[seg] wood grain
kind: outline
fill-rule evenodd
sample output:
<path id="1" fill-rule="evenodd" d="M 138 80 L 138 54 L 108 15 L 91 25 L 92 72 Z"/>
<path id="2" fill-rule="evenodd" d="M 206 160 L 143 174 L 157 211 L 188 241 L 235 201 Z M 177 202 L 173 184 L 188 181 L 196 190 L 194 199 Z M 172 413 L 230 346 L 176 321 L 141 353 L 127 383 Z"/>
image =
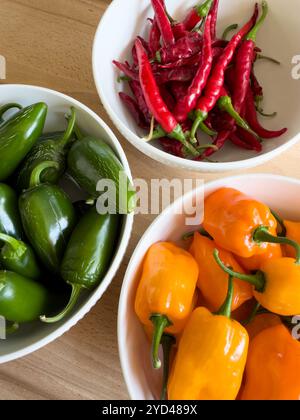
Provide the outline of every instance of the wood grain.
<path id="1" fill-rule="evenodd" d="M 101 104 L 94 86 L 91 67 L 91 51 L 94 34 L 100 18 L 110 2 L 109 0 L 0 0 L 1 19 L 0 32 L 0 54 L 7 58 L 7 83 L 21 83 L 39 85 L 61 91 L 78 99 L 94 110 L 111 126 L 112 125 Z M 68 399 L 76 400 L 85 399 L 128 399 L 128 394 L 122 376 L 118 355 L 116 331 L 118 299 L 124 273 L 131 254 L 138 240 L 149 224 L 153 220 L 153 216 L 136 216 L 132 239 L 122 266 L 112 285 L 101 301 L 78 325 L 60 339 L 41 350 L 23 359 L 0 366 L 0 399 L 51 399 L 55 400 Z M 214 175 L 205 175 L 167 168 L 149 159 L 137 151 L 112 127 L 119 138 L 127 154 L 134 176 L 149 180 L 158 176 L 162 178 L 202 178 L 208 181 L 218 177 Z M 267 172 L 296 177 L 300 177 L 300 146 L 296 146 L 270 163 L 257 168 L 250 172 Z"/>

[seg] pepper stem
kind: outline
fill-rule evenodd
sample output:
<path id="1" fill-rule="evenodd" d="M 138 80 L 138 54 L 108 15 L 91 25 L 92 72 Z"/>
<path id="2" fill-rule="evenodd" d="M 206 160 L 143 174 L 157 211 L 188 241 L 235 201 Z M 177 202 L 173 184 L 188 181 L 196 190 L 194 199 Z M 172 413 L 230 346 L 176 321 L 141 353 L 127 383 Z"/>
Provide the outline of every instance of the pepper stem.
<path id="1" fill-rule="evenodd" d="M 32 188 L 37 186 L 41 184 L 41 182 L 40 178 L 43 171 L 49 168 L 54 168 L 58 170 L 59 169 L 59 165 L 57 162 L 51 161 L 45 161 L 36 166 L 32 172 L 30 178 L 29 187 Z"/>
<path id="2" fill-rule="evenodd" d="M 251 40 L 254 42 L 256 42 L 256 38 L 258 30 L 260 29 L 266 18 L 268 13 L 269 8 L 268 5 L 267 1 L 263 1 L 262 4 L 262 15 L 256 24 L 248 34 L 245 39 L 247 40 Z"/>
<path id="3" fill-rule="evenodd" d="M 300 245 L 295 241 L 285 237 L 278 237 L 273 235 L 269 233 L 268 228 L 263 226 L 259 226 L 261 227 L 256 228 L 253 234 L 252 238 L 255 242 L 260 243 L 268 243 L 283 244 L 293 246 L 296 252 L 296 264 L 300 266 Z"/>
<path id="4" fill-rule="evenodd" d="M 9 110 L 15 108 L 21 110 L 22 108 L 23 107 L 19 104 L 15 103 L 10 103 L 5 105 L 4 105 L 0 107 L 0 123 L 2 119 L 3 121 L 3 115 Z"/>
<path id="5" fill-rule="evenodd" d="M 229 276 L 228 285 L 228 290 L 226 298 L 223 304 L 219 310 L 216 314 L 217 315 L 221 315 L 226 317 L 230 319 L 231 317 L 231 311 L 233 299 L 234 289 L 233 278 L 230 274 Z"/>
<path id="6" fill-rule="evenodd" d="M 68 122 L 68 126 L 63 136 L 60 140 L 57 141 L 57 145 L 63 149 L 69 141 L 74 131 L 76 120 L 76 112 L 74 108 L 75 107 L 71 107 L 71 115 L 66 117 L 66 118 Z"/>
<path id="7" fill-rule="evenodd" d="M 167 327 L 171 325 L 171 323 L 167 317 L 167 316 L 159 314 L 153 314 L 150 318 L 150 319 L 154 326 L 154 329 L 152 345 L 152 362 L 154 369 L 160 369 L 161 367 L 161 362 L 159 358 L 158 351 L 159 353 L 159 348 L 164 331 Z"/>
<path id="8" fill-rule="evenodd" d="M 208 115 L 207 113 L 203 113 L 202 111 L 198 110 L 195 113 L 195 119 L 191 130 L 190 135 L 191 140 L 195 140 L 197 131 L 201 123 L 205 121 Z"/>
<path id="9" fill-rule="evenodd" d="M 272 57 L 267 56 L 259 54 L 257 54 L 257 59 L 266 60 L 277 65 L 281 65 L 281 62 L 277 60 Z"/>
<path id="10" fill-rule="evenodd" d="M 231 32 L 237 29 L 240 26 L 237 24 L 233 24 L 231 25 L 230 25 L 226 28 L 225 29 L 222 35 L 222 39 L 225 40 L 227 39 L 227 35 Z"/>
<path id="11" fill-rule="evenodd" d="M 22 242 L 8 235 L 1 233 L 0 234 L 0 241 L 1 241 L 7 244 L 12 248 L 16 255 L 16 257 L 20 258 L 25 254 L 26 250 L 27 249 L 25 244 Z"/>
<path id="12" fill-rule="evenodd" d="M 208 14 L 209 13 L 214 0 L 207 0 L 202 4 L 200 5 L 195 7 L 195 9 L 197 13 L 200 18 L 205 18 Z"/>
<path id="13" fill-rule="evenodd" d="M 206 134 L 212 137 L 218 134 L 217 133 L 217 132 L 213 130 L 212 130 L 203 122 L 202 121 L 199 125 L 199 128 Z"/>
<path id="14" fill-rule="evenodd" d="M 176 341 L 174 337 L 170 335 L 166 334 L 163 334 L 161 342 L 162 343 L 163 351 L 163 383 L 161 396 L 160 400 L 166 400 L 167 398 L 167 386 L 169 377 L 170 365 L 170 355 L 172 348 Z"/>
<path id="15" fill-rule="evenodd" d="M 194 146 L 186 139 L 181 127 L 179 123 L 172 132 L 168 134 L 168 138 L 169 137 L 173 138 L 181 142 L 192 155 L 192 156 L 197 157 L 200 155 L 200 154 Z"/>
<path id="16" fill-rule="evenodd" d="M 52 324 L 50 323 L 55 323 L 61 321 L 66 315 L 70 313 L 70 312 L 74 307 L 78 300 L 78 298 L 82 290 L 82 286 L 77 284 L 76 285 L 72 285 L 72 291 L 71 296 L 69 302 L 63 311 L 59 314 L 53 317 L 47 317 L 44 315 L 40 317 L 40 320 L 45 323 Z"/>
<path id="17" fill-rule="evenodd" d="M 280 227 L 281 231 L 281 232 L 278 233 L 278 236 L 282 237 L 286 237 L 287 231 L 283 220 L 275 211 L 271 210 L 271 212 L 273 216 L 276 220 Z"/>
<path id="18" fill-rule="evenodd" d="M 81 131 L 78 125 L 75 122 L 74 131 L 75 135 L 77 139 L 78 140 L 80 141 L 84 139 L 84 136 Z"/>
<path id="19" fill-rule="evenodd" d="M 235 121 L 237 125 L 245 130 L 251 134 L 260 141 L 261 141 L 260 137 L 251 129 L 249 125 L 238 113 L 234 108 L 232 102 L 231 98 L 228 96 L 222 96 L 218 101 L 218 105 L 221 110 L 227 112 Z"/>
<path id="20" fill-rule="evenodd" d="M 213 254 L 215 259 L 217 263 L 223 271 L 232 276 L 235 278 L 245 281 L 253 285 L 257 291 L 262 293 L 263 292 L 265 288 L 266 282 L 265 276 L 263 272 L 259 271 L 252 275 L 248 274 L 244 274 L 233 271 L 233 270 L 225 265 L 221 260 L 219 256 L 219 250 L 215 249 Z"/>

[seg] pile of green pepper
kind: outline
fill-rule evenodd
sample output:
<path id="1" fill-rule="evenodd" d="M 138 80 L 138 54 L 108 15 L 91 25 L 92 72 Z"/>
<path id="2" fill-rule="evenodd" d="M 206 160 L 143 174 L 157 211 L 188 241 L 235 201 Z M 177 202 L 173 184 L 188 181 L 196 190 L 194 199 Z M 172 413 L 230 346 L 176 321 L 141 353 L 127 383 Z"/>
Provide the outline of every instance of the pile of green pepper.
<path id="1" fill-rule="evenodd" d="M 39 103 L 23 108 L 19 104 L 11 103 L 0 107 L 0 154 L 1 158 L 0 173 L 0 316 L 7 319 L 7 331 L 15 331 L 17 325 L 38 320 L 49 323 L 60 321 L 71 311 L 83 289 L 91 290 L 99 284 L 105 275 L 113 257 L 121 220 L 124 209 L 117 207 L 116 214 L 98 215 L 95 202 L 98 181 L 104 178 L 109 179 L 115 183 L 117 193 L 116 202 L 125 204 L 125 213 L 133 211 L 135 206 L 135 193 L 129 179 L 125 182 L 125 187 L 119 191 L 119 174 L 124 171 L 120 162 L 110 147 L 103 140 L 88 136 L 84 137 L 76 124 L 76 112 L 73 107 L 67 119 L 68 124 L 65 132 L 59 132 L 43 134 L 48 108 L 45 103 Z M 87 195 L 87 202 L 74 203 L 58 183 L 66 172 Z M 59 308 L 60 297 L 43 281 L 49 275 L 56 281 L 62 281 L 71 286 L 69 302 L 63 309 Z M 4 119 L 5 114 L 13 109 L 17 110 L 9 119 Z"/>

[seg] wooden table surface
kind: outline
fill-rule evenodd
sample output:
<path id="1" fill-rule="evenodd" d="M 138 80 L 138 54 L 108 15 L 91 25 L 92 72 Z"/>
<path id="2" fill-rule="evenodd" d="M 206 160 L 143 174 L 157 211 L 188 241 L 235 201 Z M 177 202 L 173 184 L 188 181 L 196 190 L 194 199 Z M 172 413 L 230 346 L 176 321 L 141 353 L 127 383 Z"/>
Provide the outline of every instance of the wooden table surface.
<path id="1" fill-rule="evenodd" d="M 134 177 L 155 178 L 160 174 L 160 178 L 196 178 L 196 174 L 185 171 L 171 169 L 157 163 L 136 151 L 114 128 L 101 104 L 93 82 L 91 63 L 91 51 L 94 34 L 99 20 L 111 0 L 0 0 L 1 19 L 0 30 L 0 54 L 7 58 L 7 83 L 17 83 L 39 85 L 58 90 L 78 99 L 98 113 L 113 129 L 122 144 L 128 157 Z M 39 351 L 25 358 L 0 366 L 0 399 L 73 399 L 128 399 L 128 393 L 122 377 L 117 348 L 117 309 L 120 290 L 124 273 L 130 257 L 137 242 L 154 217 L 150 216 L 136 216 L 133 233 L 126 257 L 120 270 L 106 294 L 91 312 L 75 327 L 61 338 Z M 250 172 L 266 172 L 296 177 L 300 177 L 300 146 L 295 147 L 271 162 L 255 169 Z M 218 177 L 216 175 L 198 175 L 207 181 Z"/>

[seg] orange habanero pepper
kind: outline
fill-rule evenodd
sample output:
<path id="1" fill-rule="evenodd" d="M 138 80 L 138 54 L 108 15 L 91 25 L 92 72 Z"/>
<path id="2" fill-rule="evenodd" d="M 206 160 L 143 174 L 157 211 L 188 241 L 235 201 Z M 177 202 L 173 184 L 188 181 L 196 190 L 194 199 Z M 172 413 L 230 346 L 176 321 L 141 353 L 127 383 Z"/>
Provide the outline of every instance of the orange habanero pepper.
<path id="1" fill-rule="evenodd" d="M 245 374 L 245 381 L 241 397 L 242 400 L 300 400 L 300 343 L 293 338 L 291 334 L 283 324 L 281 324 L 264 330 L 257 335 L 250 344 Z"/>
<path id="2" fill-rule="evenodd" d="M 204 208 L 204 218 L 203 227 L 214 239 L 217 245 L 243 258 L 249 258 L 255 255 L 266 253 L 267 244 L 262 240 L 261 229 L 267 230 L 271 234 L 276 235 L 277 222 L 270 210 L 266 205 L 251 198 L 239 191 L 231 188 L 221 188 L 206 198 Z"/>
<path id="3" fill-rule="evenodd" d="M 281 238 L 286 240 L 295 247 L 297 255 L 296 259 L 283 257 L 273 260 L 267 260 L 261 265 L 261 269 L 254 274 L 243 274 L 235 272 L 225 265 L 221 260 L 217 249 L 213 252 L 216 260 L 226 273 L 249 283 L 255 287 L 254 296 L 260 305 L 273 313 L 284 316 L 292 316 L 300 313 L 300 247 L 297 243 L 285 238 Z"/>
<path id="4" fill-rule="evenodd" d="M 249 338 L 246 329 L 237 322 L 230 319 L 233 291 L 233 280 L 230 276 L 228 294 L 224 304 L 217 314 L 213 314 L 205 308 L 197 308 L 192 314 L 187 324 L 180 341 L 175 361 L 172 367 L 168 385 L 168 396 L 170 400 L 234 400 L 238 394 L 241 385 L 246 362 Z"/>
<path id="5" fill-rule="evenodd" d="M 286 230 L 286 235 L 288 238 L 293 240 L 299 243 L 300 241 L 300 223 L 298 222 L 286 221 L 286 219 L 283 223 Z M 286 256 L 294 258 L 296 253 L 294 248 L 288 245 L 284 245 L 284 249 Z"/>
<path id="6" fill-rule="evenodd" d="M 219 267 L 214 258 L 213 254 L 216 244 L 210 239 L 196 232 L 194 236 L 193 242 L 189 250 L 197 262 L 199 267 L 198 288 L 203 296 L 209 310 L 216 311 L 220 308 L 226 297 L 228 287 L 227 274 Z M 253 296 L 252 286 L 238 279 L 234 279 L 234 293 L 232 305 L 232 312 Z M 220 249 L 220 254 L 224 262 L 238 272 L 244 272 L 242 268 L 238 263 L 230 252 Z"/>
<path id="7" fill-rule="evenodd" d="M 262 254 L 255 255 L 251 257 L 247 258 L 236 256 L 236 258 L 239 263 L 245 270 L 250 271 L 256 271 L 260 269 L 262 264 L 267 260 L 276 259 L 276 258 L 280 258 L 283 256 L 281 246 L 278 244 L 267 244 L 265 252 Z"/>
<path id="8" fill-rule="evenodd" d="M 154 324 L 154 330 L 152 346 L 152 353 L 153 367 L 157 369 L 161 367 L 161 363 L 158 356 L 159 348 L 162 336 L 164 332 L 173 335 L 179 334 L 183 329 L 189 316 L 192 312 L 194 297 L 198 275 L 198 266 L 192 255 L 172 243 L 162 242 L 151 246 L 146 255 L 143 265 L 143 269 L 141 279 L 137 291 L 135 302 L 135 311 L 142 324 L 150 326 Z"/>

